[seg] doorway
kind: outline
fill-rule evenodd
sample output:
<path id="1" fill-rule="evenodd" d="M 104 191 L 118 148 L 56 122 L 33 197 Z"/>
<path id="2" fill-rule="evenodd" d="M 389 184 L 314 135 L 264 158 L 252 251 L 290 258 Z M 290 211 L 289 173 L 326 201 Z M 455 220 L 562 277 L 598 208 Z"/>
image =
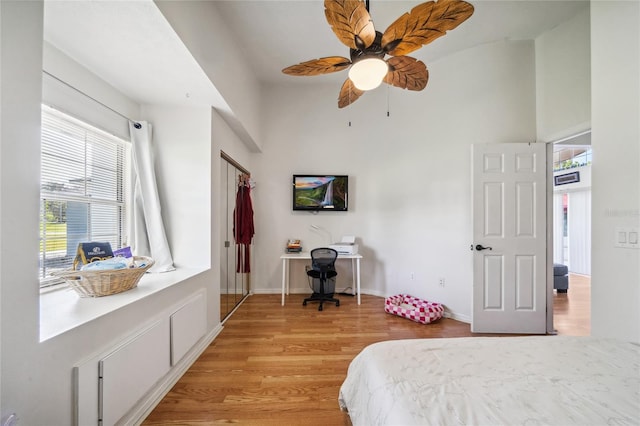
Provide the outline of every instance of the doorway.
<path id="1" fill-rule="evenodd" d="M 237 245 L 234 236 L 234 215 L 237 210 L 236 204 L 239 191 L 243 189 L 245 178 L 250 175 L 249 171 L 222 151 L 221 153 L 221 193 L 220 197 L 221 233 L 220 282 L 220 318 L 222 322 L 249 293 L 250 283 L 250 273 L 246 272 L 243 264 L 245 248 Z"/>
<path id="2" fill-rule="evenodd" d="M 591 142 L 591 132 L 587 131 L 555 142 L 553 144 L 553 259 L 554 265 L 565 265 L 568 272 L 568 289 L 554 288 L 553 301 L 554 311 L 554 328 L 561 334 L 565 334 L 564 330 L 570 330 L 573 335 L 590 335 L 591 277 L 591 165 L 592 161 Z"/>

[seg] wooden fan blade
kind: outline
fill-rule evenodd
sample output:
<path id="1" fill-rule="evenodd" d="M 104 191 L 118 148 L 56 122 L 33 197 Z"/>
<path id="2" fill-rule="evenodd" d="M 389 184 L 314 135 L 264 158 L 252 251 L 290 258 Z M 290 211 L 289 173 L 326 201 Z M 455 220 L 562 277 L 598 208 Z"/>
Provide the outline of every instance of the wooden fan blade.
<path id="1" fill-rule="evenodd" d="M 404 89 L 415 91 L 419 91 L 424 89 L 428 83 L 429 73 L 424 63 L 414 58 L 407 56 L 398 56 L 389 58 L 388 62 L 389 70 L 383 81 L 388 84 Z"/>
<path id="2" fill-rule="evenodd" d="M 356 87 L 351 80 L 347 78 L 342 87 L 340 91 L 338 102 L 339 108 L 343 108 L 351 104 L 357 100 L 364 92 Z"/>
<path id="3" fill-rule="evenodd" d="M 409 13 L 405 13 L 389 26 L 383 35 L 382 40 L 383 49 L 390 55 L 397 56 L 405 55 L 446 34 L 447 31 L 455 28 L 471 16 L 475 8 L 470 4 L 461 0 L 440 0 L 423 3 L 413 8 Z"/>
<path id="4" fill-rule="evenodd" d="M 332 73 L 348 68 L 351 64 L 350 60 L 346 58 L 337 56 L 327 57 L 307 61 L 296 65 L 290 66 L 282 70 L 283 73 L 296 76 L 311 76 Z"/>
<path id="5" fill-rule="evenodd" d="M 342 43 L 352 49 L 357 49 L 362 50 L 369 46 L 374 42 L 376 34 L 374 26 L 369 14 L 363 1 L 359 0 L 325 0 L 325 16 L 332 29 Z"/>

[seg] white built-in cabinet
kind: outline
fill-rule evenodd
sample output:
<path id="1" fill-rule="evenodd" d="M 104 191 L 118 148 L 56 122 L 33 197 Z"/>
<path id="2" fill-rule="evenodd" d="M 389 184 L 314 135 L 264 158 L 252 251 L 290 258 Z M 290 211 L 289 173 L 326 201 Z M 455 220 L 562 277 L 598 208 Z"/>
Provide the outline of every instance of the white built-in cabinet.
<path id="1" fill-rule="evenodd" d="M 147 396 L 154 391 L 158 382 L 169 374 L 172 370 L 206 333 L 206 304 L 205 291 L 202 290 L 162 314 L 117 344 L 107 348 L 98 355 L 76 366 L 73 371 L 75 411 L 74 423 L 81 426 L 88 425 L 110 426 L 123 423 L 123 419 Z"/>

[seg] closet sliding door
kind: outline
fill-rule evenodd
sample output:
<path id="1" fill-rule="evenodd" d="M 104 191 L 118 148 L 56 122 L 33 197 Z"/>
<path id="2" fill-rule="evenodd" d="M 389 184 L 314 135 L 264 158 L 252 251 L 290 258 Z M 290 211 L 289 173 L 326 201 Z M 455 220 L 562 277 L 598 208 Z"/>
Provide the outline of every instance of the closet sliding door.
<path id="1" fill-rule="evenodd" d="M 234 237 L 234 213 L 236 209 L 236 196 L 239 189 L 239 176 L 250 174 L 247 170 L 223 153 L 221 157 L 221 244 L 222 242 L 220 265 L 220 320 L 224 320 L 249 292 L 250 273 L 238 272 L 238 249 Z"/>

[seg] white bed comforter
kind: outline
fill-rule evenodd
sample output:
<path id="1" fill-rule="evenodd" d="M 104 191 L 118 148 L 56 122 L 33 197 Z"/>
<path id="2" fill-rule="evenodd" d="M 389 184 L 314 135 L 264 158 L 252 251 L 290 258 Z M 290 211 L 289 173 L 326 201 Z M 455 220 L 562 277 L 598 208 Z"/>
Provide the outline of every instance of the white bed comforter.
<path id="1" fill-rule="evenodd" d="M 350 364 L 347 377 L 340 389 L 339 402 L 342 409 L 347 410 L 354 426 L 394 425 L 640 425 L 640 346 L 632 343 L 586 337 L 532 336 L 528 337 L 491 337 L 405 340 L 381 342 L 368 346 Z"/>

